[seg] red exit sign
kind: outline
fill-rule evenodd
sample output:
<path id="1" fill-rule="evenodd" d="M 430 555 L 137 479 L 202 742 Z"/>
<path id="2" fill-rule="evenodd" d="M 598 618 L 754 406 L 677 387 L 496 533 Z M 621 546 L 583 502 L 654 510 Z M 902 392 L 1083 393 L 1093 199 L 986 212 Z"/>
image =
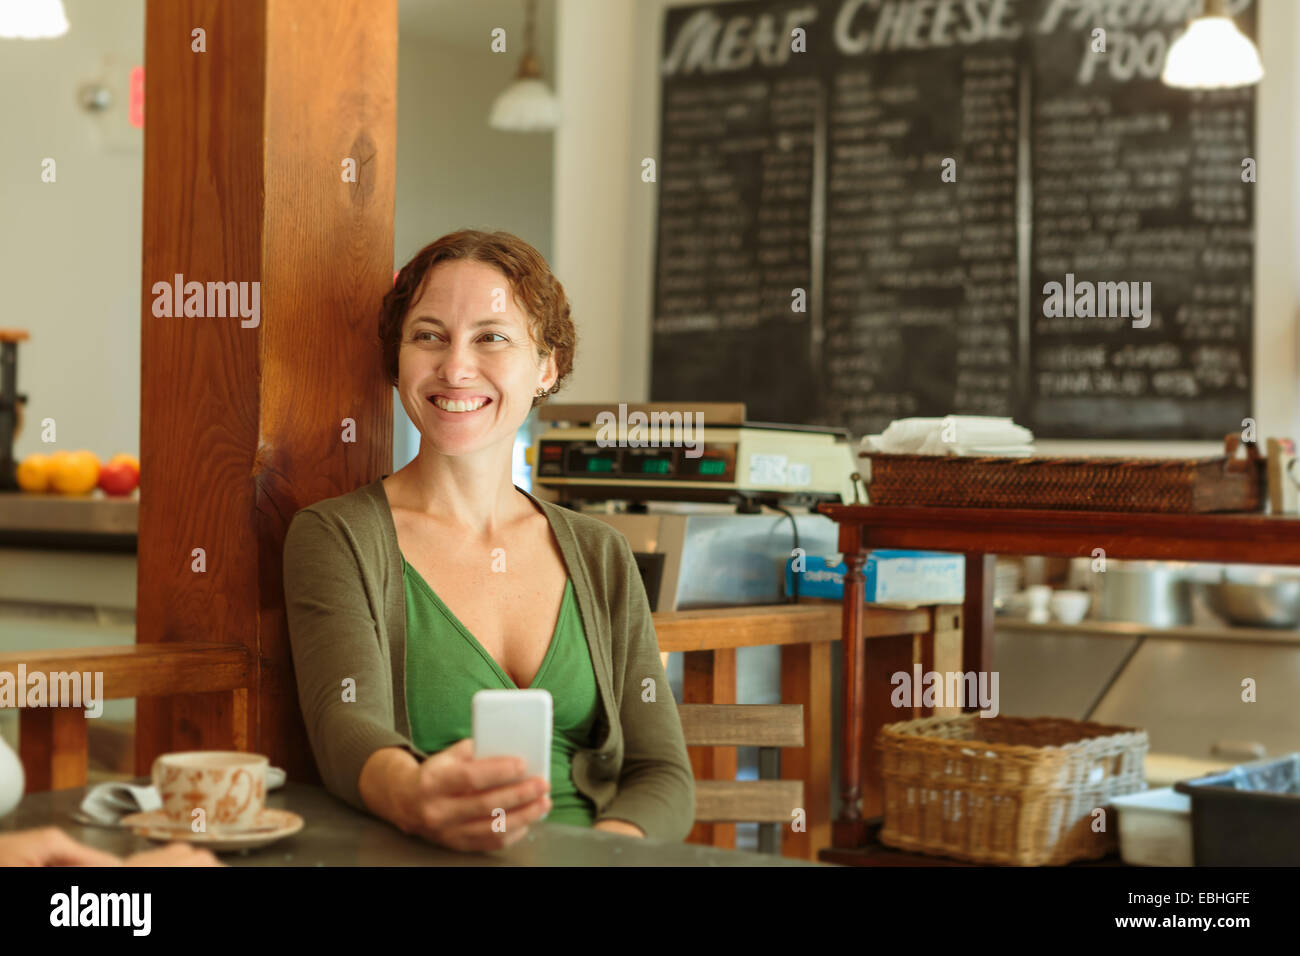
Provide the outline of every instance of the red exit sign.
<path id="1" fill-rule="evenodd" d="M 145 94 L 144 71 L 143 66 L 136 66 L 129 72 L 128 93 L 128 122 L 134 128 L 142 129 L 144 124 L 144 100 Z"/>

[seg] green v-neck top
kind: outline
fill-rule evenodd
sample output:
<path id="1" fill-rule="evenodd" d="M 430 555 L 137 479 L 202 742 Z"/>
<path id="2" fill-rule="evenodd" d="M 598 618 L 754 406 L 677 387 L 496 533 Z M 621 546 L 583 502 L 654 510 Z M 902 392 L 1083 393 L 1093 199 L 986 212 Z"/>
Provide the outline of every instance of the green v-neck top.
<path id="1" fill-rule="evenodd" d="M 420 761 L 432 755 L 411 741 L 406 665 L 408 639 L 403 560 L 382 476 L 357 489 L 299 508 L 286 531 L 284 550 L 285 607 L 303 723 L 321 779 L 328 791 L 362 813 L 374 813 L 361 795 L 359 783 L 364 764 L 381 748 L 398 748 Z M 662 664 L 649 601 L 628 538 L 600 519 L 535 497 L 521 487 L 518 491 L 546 516 L 563 557 L 595 674 L 599 706 L 593 741 L 573 754 L 571 776 L 580 792 L 596 804 L 596 823 L 607 819 L 633 822 L 651 839 L 681 842 L 694 823 L 695 786 L 679 713 Z"/>
<path id="2" fill-rule="evenodd" d="M 406 690 L 412 742 L 427 753 L 437 753 L 460 740 L 472 736 L 472 694 L 483 689 L 519 689 L 506 672 L 449 609 L 414 567 L 402 558 L 407 621 Z M 577 789 L 572 778 L 572 758 L 577 749 L 590 748 L 599 705 L 596 679 L 571 580 L 566 578 L 564 594 L 550 645 L 530 688 L 548 690 L 553 697 L 553 725 L 551 751 L 551 809 L 545 817 L 546 822 L 590 827 L 595 821 L 595 804 Z"/>

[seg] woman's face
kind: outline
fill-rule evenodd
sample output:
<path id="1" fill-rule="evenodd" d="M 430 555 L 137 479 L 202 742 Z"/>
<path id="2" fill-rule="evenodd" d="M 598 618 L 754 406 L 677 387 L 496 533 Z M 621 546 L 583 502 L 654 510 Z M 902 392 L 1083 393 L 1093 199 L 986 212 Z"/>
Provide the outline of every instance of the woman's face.
<path id="1" fill-rule="evenodd" d="M 398 392 L 405 410 L 432 450 L 445 455 L 464 455 L 501 443 L 512 449 L 515 434 L 531 410 L 533 398 L 540 389 L 549 389 L 559 376 L 553 355 L 540 360 L 525 314 L 515 302 L 507 276 L 489 264 L 466 260 L 450 260 L 433 267 L 404 321 L 398 361 Z"/>

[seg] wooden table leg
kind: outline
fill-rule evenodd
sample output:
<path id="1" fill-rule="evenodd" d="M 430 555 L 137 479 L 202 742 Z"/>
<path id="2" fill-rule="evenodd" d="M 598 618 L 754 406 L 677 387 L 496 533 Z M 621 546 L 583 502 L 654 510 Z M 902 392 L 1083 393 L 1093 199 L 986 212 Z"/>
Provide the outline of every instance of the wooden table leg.
<path id="1" fill-rule="evenodd" d="M 683 652 L 683 684 L 682 703 L 699 704 L 736 704 L 736 653 L 735 649 Z M 735 780 L 737 775 L 737 751 L 734 747 L 687 747 L 695 780 Z M 735 849 L 735 823 L 695 823 L 685 842 Z"/>
<path id="2" fill-rule="evenodd" d="M 19 753 L 25 776 L 25 793 L 65 789 L 86 786 L 88 777 L 88 729 L 84 709 L 79 707 L 41 708 L 21 708 L 19 720 Z"/>
<path id="3" fill-rule="evenodd" d="M 818 852 L 831 846 L 832 709 L 831 666 L 832 643 L 827 642 L 781 646 L 781 683 L 783 703 L 803 705 L 805 747 L 782 750 L 781 779 L 804 781 L 805 832 L 797 832 L 789 826 L 783 827 L 782 856 L 816 861 Z"/>
<path id="4" fill-rule="evenodd" d="M 996 556 L 982 553 L 966 553 L 965 558 L 965 595 L 963 619 L 964 628 L 963 645 L 963 668 L 964 672 L 987 673 L 993 669 L 994 595 Z"/>
<path id="5" fill-rule="evenodd" d="M 874 742 L 881 726 L 889 723 L 910 720 L 920 716 L 920 711 L 908 701 L 901 708 L 894 705 L 893 699 L 899 688 L 892 676 L 901 672 L 908 675 L 908 686 L 912 685 L 918 640 L 913 633 L 865 639 L 865 690 L 861 709 L 862 743 L 860 758 L 863 767 L 862 790 L 862 817 L 867 820 L 880 816 L 884 807 L 880 757 Z"/>
<path id="6" fill-rule="evenodd" d="M 845 524 L 840 526 L 840 546 L 846 566 L 843 589 L 841 641 L 843 718 L 840 767 L 841 787 L 841 811 L 831 833 L 834 847 L 851 848 L 861 846 L 866 838 L 866 829 L 859 804 L 861 798 L 863 725 L 862 705 L 865 689 L 865 665 L 863 633 L 863 605 L 865 580 L 862 571 L 866 559 L 860 526 Z"/>
<path id="7" fill-rule="evenodd" d="M 922 665 L 922 674 L 932 671 L 943 674 L 963 671 L 963 648 L 962 605 L 940 605 L 932 608 L 932 629 L 930 634 L 919 636 L 921 640 L 919 659 Z M 937 706 L 933 708 L 922 708 L 920 716 L 933 716 L 948 717 L 961 715 L 961 706 Z"/>

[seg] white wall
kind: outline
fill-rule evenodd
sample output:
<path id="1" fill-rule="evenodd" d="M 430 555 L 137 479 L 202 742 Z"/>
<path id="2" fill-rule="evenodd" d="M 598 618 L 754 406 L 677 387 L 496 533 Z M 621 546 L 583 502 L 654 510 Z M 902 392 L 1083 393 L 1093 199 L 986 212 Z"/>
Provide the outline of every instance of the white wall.
<path id="1" fill-rule="evenodd" d="M 492 54 L 485 34 L 480 51 L 453 46 L 430 37 L 403 32 L 399 40 L 398 77 L 398 140 L 395 224 L 395 269 L 400 268 L 421 248 L 444 234 L 463 228 L 510 231 L 531 244 L 552 263 L 552 170 L 555 160 L 554 133 L 506 133 L 489 128 L 487 121 L 495 97 L 511 83 L 519 66 L 519 53 Z M 418 452 L 419 436 L 394 392 L 394 469 L 402 467 Z M 550 34 L 538 27 L 538 50 L 544 79 L 552 83 L 555 58 L 543 40 Z M 553 15 L 548 4 L 538 4 L 539 19 Z"/>
<path id="2" fill-rule="evenodd" d="M 0 240 L 0 326 L 26 328 L 32 337 L 18 347 L 18 391 L 29 395 L 24 430 L 13 446 L 17 457 L 59 449 L 89 448 L 105 460 L 120 451 L 139 453 L 140 315 L 143 134 L 126 122 L 126 86 L 128 69 L 143 62 L 144 0 L 64 0 L 71 30 L 60 39 L 29 41 L 0 39 Z M 98 117 L 83 111 L 77 103 L 77 87 L 89 80 L 105 80 L 115 93 L 113 107 Z M 40 421 L 47 417 L 55 419 L 57 444 L 48 446 L 40 441 Z M 56 182 L 42 183 L 42 160 L 55 159 Z"/>
<path id="3" fill-rule="evenodd" d="M 664 10 L 695 0 L 636 0 L 634 5 L 596 0 L 558 0 L 557 53 L 560 58 L 559 90 L 566 112 L 581 111 L 584 119 L 557 132 L 555 265 L 581 295 L 581 343 L 571 400 L 647 400 L 649 393 L 649 350 L 656 209 L 655 186 L 640 183 L 639 158 L 656 155 L 659 143 L 659 58 Z M 1261 435 L 1300 435 L 1300 338 L 1297 334 L 1297 306 L 1300 301 L 1300 198 L 1293 181 L 1300 166 L 1300 135 L 1295 118 L 1300 98 L 1300 11 L 1293 0 L 1260 0 L 1260 43 L 1266 74 L 1258 93 L 1259 182 L 1257 196 L 1255 407 Z M 1048 454 L 1214 455 L 1217 445 L 1197 442 L 1040 441 L 1037 449 Z"/>
<path id="4" fill-rule="evenodd" d="M 628 0 L 558 0 L 556 30 L 557 89 L 564 118 L 555 136 L 555 205 L 553 270 L 566 288 L 578 336 L 574 372 L 555 401 L 603 401 L 645 397 L 645 383 L 626 379 L 627 364 L 643 356 L 642 332 L 646 324 L 649 299 L 637 302 L 637 312 L 627 311 L 628 256 L 649 248 L 650 228 L 628 216 L 639 184 L 650 197 L 655 187 L 640 183 L 639 167 L 631 146 L 646 117 L 628 109 L 638 76 L 640 51 L 650 40 L 637 30 L 637 6 Z"/>
<path id="5" fill-rule="evenodd" d="M 31 453 L 87 447 L 104 459 L 119 451 L 138 453 L 140 420 L 140 294 L 143 152 L 142 133 L 125 122 L 128 68 L 144 63 L 144 0 L 64 0 L 71 28 L 63 38 L 38 41 L 0 40 L 0 288 L 4 293 L 0 327 L 24 327 L 32 337 L 19 348 L 19 391 L 29 394 L 25 428 L 14 449 L 19 459 Z M 549 261 L 552 251 L 552 133 L 504 134 L 486 125 L 491 103 L 515 76 L 521 50 L 492 54 L 486 31 L 478 48 L 465 47 L 464 24 L 435 13 L 415 20 L 422 31 L 448 29 L 450 40 L 403 28 L 399 46 L 397 177 L 395 219 L 395 269 L 431 240 L 461 227 L 510 230 L 536 246 Z M 102 79 L 114 88 L 115 102 L 106 113 L 94 117 L 77 106 L 76 92 L 83 80 Z M 553 75 L 552 2 L 539 3 L 538 51 L 548 80 Z M 400 467 L 414 454 L 413 428 L 395 399 L 395 462 Z M 494 0 L 493 20 L 513 29 L 522 23 L 522 7 L 514 0 Z M 42 444 L 38 424 L 46 416 L 57 422 L 57 445 Z M 41 160 L 55 158 L 57 182 L 41 183 Z"/>

